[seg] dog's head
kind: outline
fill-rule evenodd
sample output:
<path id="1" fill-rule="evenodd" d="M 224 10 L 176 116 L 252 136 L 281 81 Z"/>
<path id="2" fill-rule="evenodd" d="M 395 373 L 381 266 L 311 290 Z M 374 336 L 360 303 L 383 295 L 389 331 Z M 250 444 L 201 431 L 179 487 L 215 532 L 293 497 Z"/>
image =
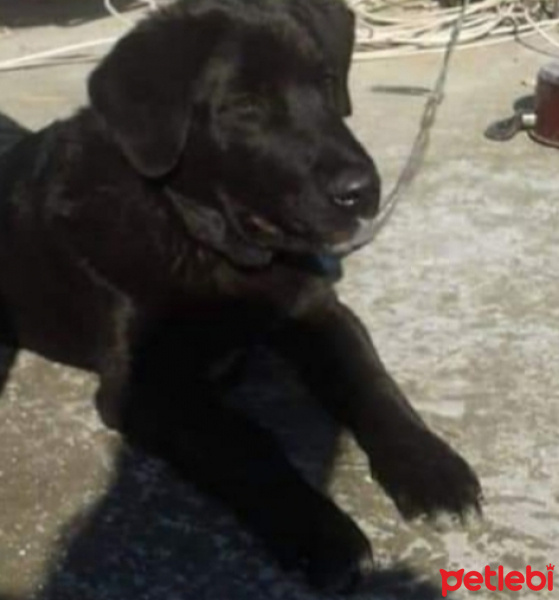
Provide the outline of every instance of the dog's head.
<path id="1" fill-rule="evenodd" d="M 350 240 L 364 220 L 372 218 L 378 210 L 380 182 L 373 162 L 343 122 L 350 110 L 347 79 L 353 42 L 353 15 L 340 0 L 190 0 L 146 21 L 121 40 L 91 76 L 89 88 L 92 105 L 133 167 L 142 175 L 160 182 L 193 233 L 240 264 L 263 263 L 277 251 L 327 252 Z"/>

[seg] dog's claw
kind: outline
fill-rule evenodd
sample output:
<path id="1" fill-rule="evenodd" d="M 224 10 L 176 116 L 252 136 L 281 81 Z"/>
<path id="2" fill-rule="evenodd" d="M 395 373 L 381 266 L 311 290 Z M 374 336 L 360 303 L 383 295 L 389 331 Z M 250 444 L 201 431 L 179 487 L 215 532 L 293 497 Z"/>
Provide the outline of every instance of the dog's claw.
<path id="1" fill-rule="evenodd" d="M 376 463 L 375 458 L 377 454 L 383 458 L 376 469 L 372 469 L 381 484 L 392 498 L 403 517 L 409 520 L 425 515 L 429 520 L 433 519 L 440 513 L 445 512 L 456 516 L 461 523 L 465 523 L 471 514 L 482 515 L 482 491 L 477 477 L 469 465 L 443 441 L 432 433 L 426 432 L 421 434 L 420 439 L 393 442 L 389 444 L 385 444 L 371 456 L 372 465 Z"/>

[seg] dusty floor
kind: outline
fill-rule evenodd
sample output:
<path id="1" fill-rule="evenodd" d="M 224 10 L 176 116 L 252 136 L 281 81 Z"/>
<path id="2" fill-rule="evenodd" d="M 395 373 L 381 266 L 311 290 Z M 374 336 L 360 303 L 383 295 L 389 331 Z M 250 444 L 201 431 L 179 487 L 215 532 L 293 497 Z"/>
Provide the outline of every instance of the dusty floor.
<path id="1" fill-rule="evenodd" d="M 353 445 L 343 440 L 330 487 L 372 538 L 379 563 L 386 574 L 377 589 L 362 598 L 439 598 L 441 593 L 440 569 L 482 569 L 486 564 L 524 570 L 527 564 L 541 570 L 559 560 L 559 246 L 558 151 L 538 146 L 522 135 L 503 145 L 486 141 L 481 133 L 490 121 L 509 114 L 513 101 L 530 92 L 537 68 L 550 58 L 513 43 L 487 49 L 460 52 L 453 64 L 447 93 L 423 172 L 376 243 L 349 260 L 341 293 L 368 325 L 387 364 L 431 424 L 469 458 L 484 482 L 486 501 L 484 522 L 443 528 L 403 523 L 390 502 L 369 480 L 365 462 Z M 236 526 L 227 511 L 177 480 L 160 464 L 122 448 L 118 439 L 103 430 L 91 406 L 94 378 L 22 353 L 0 403 L 0 600 L 265 600 L 309 600 L 316 597 L 270 565 L 258 544 Z M 433 83 L 440 58 L 433 55 L 358 65 L 353 69 L 354 128 L 378 161 L 388 189 L 408 151 L 424 99 L 420 92 Z M 83 63 L 0 73 L 0 112 L 25 126 L 36 128 L 67 114 L 83 100 L 85 77 L 92 63 Z M 86 13 L 69 18 L 52 3 L 33 3 L 29 15 L 5 10 L 9 33 L 0 33 L 0 60 L 35 50 L 119 32 L 122 27 L 114 20 L 100 19 L 99 2 L 82 3 Z M 296 401 L 301 392 L 286 384 L 286 390 L 266 390 L 265 404 L 296 460 L 313 475 L 329 466 L 337 432 Z M 522 598 L 556 598 L 555 592 L 520 592 Z M 481 591 L 477 598 L 509 597 L 515 593 Z M 4 126 L 0 131 L 2 144 L 12 139 Z M 472 593 L 462 590 L 454 595 L 463 599 Z M 247 393 L 259 397 L 257 385 Z"/>

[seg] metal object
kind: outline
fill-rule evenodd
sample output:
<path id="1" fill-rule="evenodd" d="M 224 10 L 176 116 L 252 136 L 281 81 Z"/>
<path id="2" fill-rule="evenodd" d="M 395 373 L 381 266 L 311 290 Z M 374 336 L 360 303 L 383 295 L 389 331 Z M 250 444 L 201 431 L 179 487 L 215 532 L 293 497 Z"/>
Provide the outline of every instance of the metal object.
<path id="1" fill-rule="evenodd" d="M 528 130 L 534 127 L 536 122 L 536 117 L 535 113 L 517 111 L 512 117 L 492 123 L 485 131 L 485 135 L 490 139 L 496 141 L 506 141 L 512 139 L 519 131 Z"/>
<path id="2" fill-rule="evenodd" d="M 538 73 L 535 96 L 532 109 L 518 108 L 512 117 L 491 124 L 485 131 L 485 136 L 496 141 L 508 141 L 520 131 L 526 130 L 531 138 L 540 143 L 559 148 L 559 62 L 552 62 L 542 67 Z"/>
<path id="3" fill-rule="evenodd" d="M 542 67 L 538 73 L 535 101 L 535 126 L 527 132 L 534 140 L 544 144 L 559 148 L 559 62 L 553 62 Z"/>

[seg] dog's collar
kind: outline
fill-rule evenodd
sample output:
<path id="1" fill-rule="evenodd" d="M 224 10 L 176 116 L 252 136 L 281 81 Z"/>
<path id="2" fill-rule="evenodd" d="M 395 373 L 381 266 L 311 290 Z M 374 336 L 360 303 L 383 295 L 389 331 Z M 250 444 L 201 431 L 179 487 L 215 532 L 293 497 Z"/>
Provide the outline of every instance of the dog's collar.
<path id="1" fill-rule="evenodd" d="M 323 253 L 317 253 L 313 254 L 286 254 L 281 256 L 282 262 L 288 266 L 308 272 L 309 274 L 325 278 L 334 282 L 339 281 L 343 275 L 342 259 L 335 255 Z"/>

